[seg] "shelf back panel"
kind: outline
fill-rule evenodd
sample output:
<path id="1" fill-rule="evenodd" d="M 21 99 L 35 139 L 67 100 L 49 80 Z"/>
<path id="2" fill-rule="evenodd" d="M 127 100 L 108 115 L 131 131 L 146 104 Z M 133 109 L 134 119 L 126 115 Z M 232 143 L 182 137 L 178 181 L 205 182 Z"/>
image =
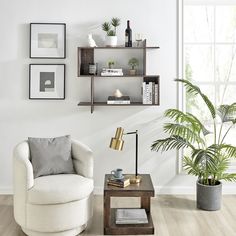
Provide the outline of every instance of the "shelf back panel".
<path id="1" fill-rule="evenodd" d="M 86 49 L 80 49 L 79 57 L 79 61 L 80 73 L 79 75 L 88 75 L 89 73 L 89 65 L 90 63 L 94 63 L 94 49 L 92 48 L 88 48 Z"/>

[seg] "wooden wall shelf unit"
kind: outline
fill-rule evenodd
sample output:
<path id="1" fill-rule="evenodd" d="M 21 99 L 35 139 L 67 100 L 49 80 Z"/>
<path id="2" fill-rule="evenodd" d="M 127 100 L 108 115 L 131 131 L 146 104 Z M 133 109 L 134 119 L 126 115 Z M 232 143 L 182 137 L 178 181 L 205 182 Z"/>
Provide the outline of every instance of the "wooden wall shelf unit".
<path id="1" fill-rule="evenodd" d="M 150 106 L 159 106 L 160 96 L 160 82 L 159 75 L 146 75 L 146 60 L 147 50 L 158 49 L 160 48 L 156 46 L 151 47 L 146 45 L 146 40 L 144 40 L 142 47 L 126 47 L 122 46 L 112 47 L 78 47 L 78 77 L 90 78 L 91 81 L 90 86 L 90 91 L 91 95 L 90 97 L 90 101 L 82 102 L 79 103 L 78 106 L 90 106 L 92 114 L 94 110 L 94 106 Z M 158 104 L 144 104 L 141 102 L 131 102 L 131 104 L 107 104 L 107 102 L 98 102 L 94 101 L 94 79 L 99 78 L 116 78 L 129 77 L 136 78 L 141 78 L 145 81 L 149 80 L 158 84 Z M 89 64 L 95 63 L 94 58 L 94 53 L 98 50 L 137 50 L 142 51 L 142 70 L 140 74 L 134 75 L 125 74 L 122 76 L 101 76 L 99 72 L 97 75 L 89 75 Z"/>

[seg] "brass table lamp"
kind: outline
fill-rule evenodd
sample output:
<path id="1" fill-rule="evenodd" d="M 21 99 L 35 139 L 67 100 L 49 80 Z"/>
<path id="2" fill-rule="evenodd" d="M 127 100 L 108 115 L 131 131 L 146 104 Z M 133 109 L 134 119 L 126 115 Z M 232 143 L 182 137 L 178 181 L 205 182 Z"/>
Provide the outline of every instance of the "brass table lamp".
<path id="1" fill-rule="evenodd" d="M 137 130 L 133 132 L 124 133 L 124 129 L 122 127 L 118 127 L 116 131 L 115 137 L 111 138 L 110 147 L 111 148 L 115 150 L 121 151 L 123 150 L 124 140 L 122 139 L 123 135 L 135 134 L 136 136 L 136 143 L 135 160 L 135 175 L 132 175 L 130 178 L 130 183 L 136 184 L 141 182 L 141 176 L 138 175 L 138 130 Z"/>

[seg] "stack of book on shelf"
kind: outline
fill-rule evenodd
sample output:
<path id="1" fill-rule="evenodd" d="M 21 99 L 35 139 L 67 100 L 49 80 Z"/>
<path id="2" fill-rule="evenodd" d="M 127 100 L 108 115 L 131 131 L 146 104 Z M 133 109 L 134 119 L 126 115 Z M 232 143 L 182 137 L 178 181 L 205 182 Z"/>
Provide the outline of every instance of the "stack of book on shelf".
<path id="1" fill-rule="evenodd" d="M 109 96 L 107 102 L 107 104 L 130 104 L 130 97 L 128 96 L 114 97 L 116 96 Z"/>
<path id="2" fill-rule="evenodd" d="M 142 88 L 143 94 L 143 104 L 158 104 L 159 102 L 158 100 L 159 96 L 158 92 L 159 90 L 158 85 L 159 87 L 158 83 L 154 82 L 143 82 L 143 90 Z"/>
<path id="3" fill-rule="evenodd" d="M 148 222 L 147 215 L 145 209 L 134 209 L 136 208 L 131 209 L 127 208 L 128 209 L 117 209 L 116 212 L 116 224 L 147 224 Z"/>
<path id="4" fill-rule="evenodd" d="M 101 76 L 123 76 L 123 70 L 121 69 L 113 69 L 103 68 L 101 74 Z"/>
<path id="5" fill-rule="evenodd" d="M 121 179 L 113 178 L 115 177 L 110 177 L 109 179 L 108 177 L 107 184 L 109 185 L 118 187 L 123 188 L 124 188 L 130 185 L 130 179 L 125 177 Z"/>

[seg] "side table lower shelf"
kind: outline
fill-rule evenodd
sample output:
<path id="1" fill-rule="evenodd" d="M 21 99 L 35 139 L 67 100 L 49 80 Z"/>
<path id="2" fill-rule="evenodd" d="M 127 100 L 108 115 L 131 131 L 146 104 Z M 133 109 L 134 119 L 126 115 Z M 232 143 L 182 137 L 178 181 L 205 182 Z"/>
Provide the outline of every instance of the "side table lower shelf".
<path id="1" fill-rule="evenodd" d="M 104 228 L 104 234 L 107 235 L 128 235 L 147 234 L 154 234 L 154 227 L 151 215 L 152 214 L 148 213 L 147 212 L 148 222 L 147 224 L 116 224 L 115 221 L 116 208 L 111 208 L 110 211 L 111 216 L 110 221 L 110 225 L 108 228 Z"/>

